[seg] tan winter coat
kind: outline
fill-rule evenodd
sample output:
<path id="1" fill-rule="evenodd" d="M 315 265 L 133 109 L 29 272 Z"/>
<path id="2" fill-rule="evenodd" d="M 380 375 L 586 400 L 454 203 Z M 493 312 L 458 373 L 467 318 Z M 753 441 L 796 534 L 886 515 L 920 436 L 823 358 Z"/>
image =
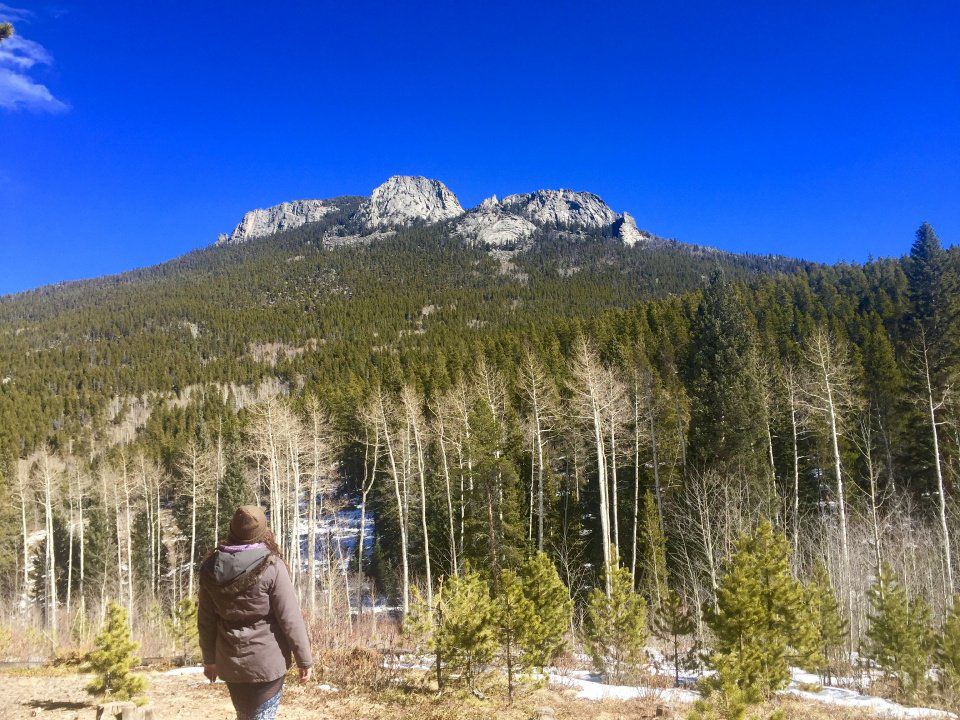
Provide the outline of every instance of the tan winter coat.
<path id="1" fill-rule="evenodd" d="M 228 682 L 266 682 L 282 677 L 292 665 L 291 652 L 299 667 L 310 667 L 313 661 L 301 610 L 286 567 L 281 560 L 262 547 L 246 549 L 234 554 L 219 549 L 201 565 L 198 617 L 199 640 L 204 664 L 216 663 L 219 677 Z"/>

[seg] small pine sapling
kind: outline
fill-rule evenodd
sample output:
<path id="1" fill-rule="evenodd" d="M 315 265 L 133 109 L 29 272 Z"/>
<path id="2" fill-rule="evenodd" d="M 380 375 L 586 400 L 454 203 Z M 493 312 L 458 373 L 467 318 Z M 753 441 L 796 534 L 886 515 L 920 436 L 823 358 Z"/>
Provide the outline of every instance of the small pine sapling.
<path id="1" fill-rule="evenodd" d="M 659 611 L 654 617 L 654 631 L 656 635 L 670 645 L 671 657 L 675 672 L 675 686 L 680 687 L 680 650 L 683 639 L 693 633 L 695 628 L 694 618 L 680 594 L 667 586 L 662 597 L 662 603 Z"/>
<path id="2" fill-rule="evenodd" d="M 844 653 L 844 647 L 847 634 L 848 624 L 842 613 L 840 604 L 836 597 L 826 567 L 822 562 L 818 562 L 815 567 L 813 576 L 807 587 L 808 605 L 816 632 L 818 648 L 814 660 L 819 667 L 819 673 L 824 683 L 828 685 L 832 682 L 832 677 L 835 666 Z"/>
<path id="3" fill-rule="evenodd" d="M 634 591 L 632 577 L 629 570 L 620 566 L 616 560 L 611 567 L 610 597 L 602 589 L 596 588 L 590 594 L 586 613 L 585 634 L 590 653 L 595 669 L 607 679 L 615 682 L 621 680 L 627 672 L 635 669 L 646 657 L 647 625 L 647 605 L 642 595 Z"/>
<path id="4" fill-rule="evenodd" d="M 933 644 L 929 609 L 921 597 L 910 599 L 905 590 L 897 581 L 890 568 L 885 564 L 869 593 L 871 610 L 868 616 L 870 626 L 867 632 L 867 657 L 881 667 L 887 677 L 895 679 L 906 698 L 914 698 L 924 689 Z"/>
<path id="5" fill-rule="evenodd" d="M 946 618 L 937 641 L 936 658 L 940 671 L 939 679 L 942 693 L 953 709 L 960 707 L 960 597 L 955 597 Z"/>
<path id="6" fill-rule="evenodd" d="M 571 621 L 572 605 L 568 589 L 560 578 L 555 565 L 545 553 L 538 552 L 520 567 L 518 573 L 523 593 L 533 606 L 537 621 L 526 628 L 521 639 L 523 645 L 524 663 L 529 667 L 541 669 L 553 663 L 566 647 L 566 640 Z"/>
<path id="7" fill-rule="evenodd" d="M 132 674 L 131 670 L 137 663 L 136 651 L 139 646 L 131 640 L 127 612 L 123 607 L 115 603 L 110 603 L 106 621 L 95 641 L 95 649 L 87 656 L 87 671 L 94 673 L 94 678 L 86 689 L 91 695 L 111 697 L 121 700 L 135 699 L 143 693 L 146 688 L 146 680 L 141 676 Z"/>
<path id="8" fill-rule="evenodd" d="M 500 576 L 499 593 L 495 600 L 495 606 L 492 619 L 498 640 L 503 651 L 507 672 L 509 701 L 513 700 L 515 673 L 524 654 L 520 652 L 529 639 L 537 636 L 537 626 L 541 623 L 533 604 L 523 591 L 523 587 L 517 574 L 510 570 L 503 570 Z"/>

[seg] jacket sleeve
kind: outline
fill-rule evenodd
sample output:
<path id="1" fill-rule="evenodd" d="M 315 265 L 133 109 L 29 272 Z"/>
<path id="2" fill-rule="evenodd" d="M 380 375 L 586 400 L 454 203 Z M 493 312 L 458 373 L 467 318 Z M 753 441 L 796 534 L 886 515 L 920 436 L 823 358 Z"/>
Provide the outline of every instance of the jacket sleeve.
<path id="1" fill-rule="evenodd" d="M 217 623 L 216 611 L 212 600 L 208 592 L 201 582 L 199 592 L 197 618 L 198 637 L 204 664 L 214 664 L 216 660 L 216 645 Z"/>
<path id="2" fill-rule="evenodd" d="M 276 560 L 276 578 L 270 593 L 271 610 L 287 640 L 298 666 L 302 668 L 313 666 L 313 661 L 309 640 L 300 606 L 286 567 L 282 561 Z"/>

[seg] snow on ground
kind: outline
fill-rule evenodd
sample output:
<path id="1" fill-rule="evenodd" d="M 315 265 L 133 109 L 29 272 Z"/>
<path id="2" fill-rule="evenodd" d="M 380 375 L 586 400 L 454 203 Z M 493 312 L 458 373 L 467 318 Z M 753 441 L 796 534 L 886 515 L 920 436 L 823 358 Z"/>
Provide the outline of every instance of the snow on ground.
<path id="1" fill-rule="evenodd" d="M 823 687 L 819 691 L 803 690 L 801 686 L 820 686 L 820 677 L 794 669 L 791 685 L 783 693 L 813 702 L 866 711 L 882 717 L 903 719 L 922 718 L 957 718 L 953 713 L 929 708 L 907 707 L 882 698 L 861 694 L 853 690 L 834 687 Z M 550 683 L 575 689 L 578 698 L 596 700 L 614 699 L 627 700 L 638 698 L 654 698 L 670 703 L 691 704 L 701 697 L 698 692 L 684 688 L 656 688 L 637 686 L 619 686 L 604 683 L 598 675 L 585 670 L 578 670 L 564 674 L 550 673 Z M 695 679 L 689 676 L 681 679 L 686 683 Z"/>
<path id="2" fill-rule="evenodd" d="M 701 696 L 693 691 L 681 688 L 658 688 L 639 686 L 626 686 L 612 685 L 603 683 L 597 675 L 588 671 L 573 671 L 563 675 L 551 673 L 549 677 L 552 684 L 566 687 L 576 690 L 576 696 L 581 699 L 600 700 L 614 699 L 621 700 L 627 700 L 641 698 L 654 698 L 672 703 L 693 703 Z"/>
<path id="3" fill-rule="evenodd" d="M 873 696 L 862 695 L 852 690 L 833 687 L 824 687 L 819 692 L 806 691 L 792 687 L 782 692 L 808 701 L 854 709 L 859 709 L 875 713 L 880 716 L 892 718 L 956 718 L 955 714 L 945 711 L 926 708 L 906 707 L 897 703 Z"/>

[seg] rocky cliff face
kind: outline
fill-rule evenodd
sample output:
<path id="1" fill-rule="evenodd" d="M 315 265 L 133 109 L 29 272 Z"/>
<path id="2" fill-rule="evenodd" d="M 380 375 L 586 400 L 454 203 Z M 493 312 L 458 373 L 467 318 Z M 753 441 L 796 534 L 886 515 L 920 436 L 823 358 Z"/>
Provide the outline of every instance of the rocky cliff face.
<path id="1" fill-rule="evenodd" d="M 500 208 L 520 215 L 540 224 L 574 225 L 597 229 L 609 226 L 617 220 L 618 215 L 595 194 L 562 189 L 560 190 L 539 190 L 532 193 L 509 195 L 500 202 Z"/>
<path id="2" fill-rule="evenodd" d="M 430 224 L 454 219 L 453 232 L 469 242 L 493 248 L 522 248 L 528 246 L 539 228 L 554 226 L 566 227 L 576 233 L 576 229 L 599 230 L 612 235 L 628 246 L 651 241 L 653 237 L 639 230 L 633 217 L 626 213 L 618 215 L 599 197 L 592 193 L 562 189 L 510 195 L 499 201 L 495 195 L 466 213 L 455 196 L 442 182 L 418 176 L 393 176 L 374 190 L 369 198 L 362 202 L 347 224 L 351 228 L 346 239 L 376 238 L 378 231 L 387 231 L 417 223 Z M 218 244 L 234 244 L 319 221 L 338 209 L 335 200 L 301 200 L 249 212 L 230 235 L 221 235 Z"/>
<path id="3" fill-rule="evenodd" d="M 357 219 L 363 228 L 369 230 L 408 225 L 413 222 L 433 223 L 460 216 L 464 211 L 456 197 L 443 183 L 423 177 L 405 176 L 393 176 L 374 190 L 369 200 L 362 204 L 357 214 Z"/>
<path id="4" fill-rule="evenodd" d="M 295 228 L 307 223 L 319 221 L 326 215 L 337 210 L 335 206 L 324 200 L 298 200 L 263 209 L 257 209 L 246 213 L 231 234 L 220 234 L 217 245 L 242 243 L 255 238 L 267 236 L 281 231 Z"/>
<path id="5" fill-rule="evenodd" d="M 638 242 L 643 242 L 651 240 L 651 236 L 639 230 L 633 217 L 628 213 L 624 212 L 620 218 L 613 225 L 613 229 L 616 236 L 626 245 L 630 247 L 634 246 Z"/>
<path id="6" fill-rule="evenodd" d="M 500 206 L 495 195 L 465 215 L 456 224 L 455 231 L 461 236 L 475 243 L 492 247 L 518 246 L 523 244 L 537 229 L 536 225 L 519 215 L 504 211 Z"/>

